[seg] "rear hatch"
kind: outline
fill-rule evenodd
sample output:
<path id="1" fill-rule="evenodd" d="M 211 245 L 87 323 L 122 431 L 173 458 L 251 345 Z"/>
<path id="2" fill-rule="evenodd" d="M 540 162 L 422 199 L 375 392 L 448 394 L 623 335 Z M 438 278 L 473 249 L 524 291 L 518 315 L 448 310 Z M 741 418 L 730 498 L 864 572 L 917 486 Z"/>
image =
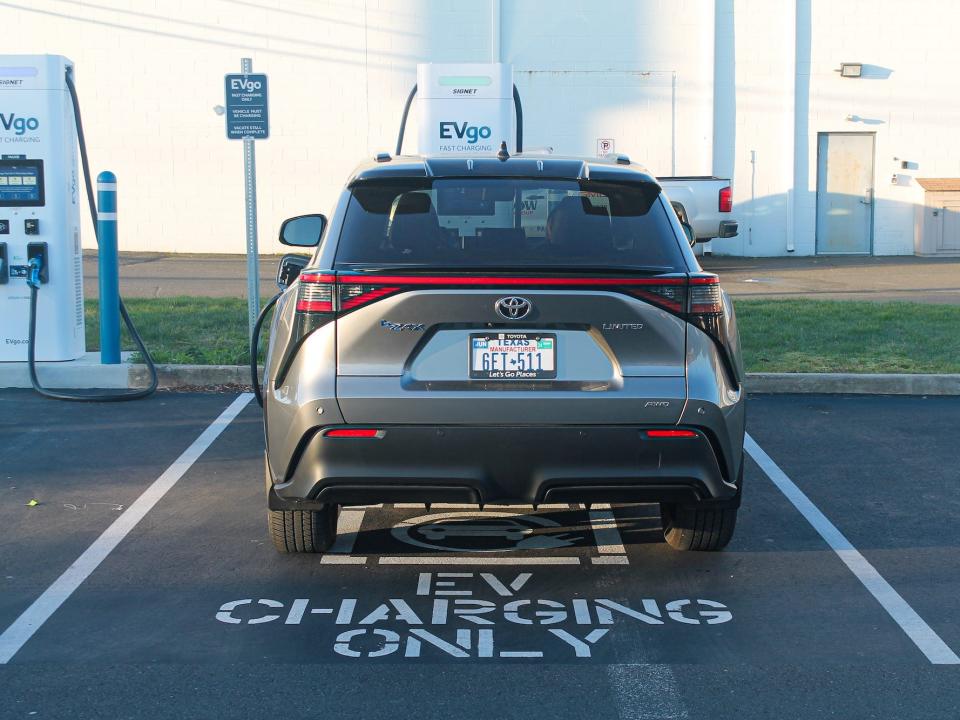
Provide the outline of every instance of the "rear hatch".
<path id="1" fill-rule="evenodd" d="M 354 186 L 341 233 L 333 272 L 326 276 L 337 304 L 337 394 L 343 416 L 348 423 L 457 424 L 650 424 L 678 422 L 685 399 L 685 360 L 687 269 L 657 184 L 651 182 L 615 183 L 583 179 L 458 178 L 410 178 L 369 181 Z"/>

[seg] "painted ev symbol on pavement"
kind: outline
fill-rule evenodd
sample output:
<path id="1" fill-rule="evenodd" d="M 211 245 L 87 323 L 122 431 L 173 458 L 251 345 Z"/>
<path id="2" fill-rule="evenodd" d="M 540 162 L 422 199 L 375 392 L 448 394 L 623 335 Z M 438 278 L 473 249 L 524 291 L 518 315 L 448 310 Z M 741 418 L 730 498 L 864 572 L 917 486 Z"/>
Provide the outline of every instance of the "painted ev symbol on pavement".
<path id="1" fill-rule="evenodd" d="M 570 532 L 554 520 L 538 515 L 526 515 L 507 512 L 488 512 L 466 511 L 428 514 L 405 519 L 395 525 L 392 530 L 393 537 L 405 543 L 422 548 L 452 552 L 507 552 L 519 550 L 539 550 L 572 547 L 585 536 Z"/>

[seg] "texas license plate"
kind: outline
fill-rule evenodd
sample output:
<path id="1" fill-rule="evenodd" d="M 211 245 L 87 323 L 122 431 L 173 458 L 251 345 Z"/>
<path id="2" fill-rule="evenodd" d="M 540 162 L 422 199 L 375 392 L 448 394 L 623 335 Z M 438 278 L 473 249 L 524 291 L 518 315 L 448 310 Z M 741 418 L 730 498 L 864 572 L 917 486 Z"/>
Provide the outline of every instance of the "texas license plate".
<path id="1" fill-rule="evenodd" d="M 556 334 L 521 333 L 505 333 L 470 334 L 470 379 L 509 380 L 551 379 L 556 377 Z"/>

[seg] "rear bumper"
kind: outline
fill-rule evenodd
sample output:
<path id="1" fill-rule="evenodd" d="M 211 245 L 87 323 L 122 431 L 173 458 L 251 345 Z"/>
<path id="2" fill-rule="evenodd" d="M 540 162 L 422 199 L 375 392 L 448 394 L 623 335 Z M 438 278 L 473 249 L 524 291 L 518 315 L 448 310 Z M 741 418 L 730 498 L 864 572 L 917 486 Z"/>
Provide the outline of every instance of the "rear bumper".
<path id="1" fill-rule="evenodd" d="M 693 427 L 695 438 L 650 438 L 643 426 L 383 426 L 377 438 L 326 438 L 324 427 L 308 438 L 295 458 L 287 479 L 270 487 L 270 506 L 274 509 L 305 509 L 318 503 L 361 504 L 387 502 L 530 503 L 565 502 L 713 502 L 737 505 L 740 488 L 720 470 L 724 466 L 707 431 Z"/>
<path id="2" fill-rule="evenodd" d="M 736 236 L 739 232 L 738 221 L 734 220 L 725 220 L 720 222 L 719 227 L 719 233 L 718 237 L 722 239 Z"/>

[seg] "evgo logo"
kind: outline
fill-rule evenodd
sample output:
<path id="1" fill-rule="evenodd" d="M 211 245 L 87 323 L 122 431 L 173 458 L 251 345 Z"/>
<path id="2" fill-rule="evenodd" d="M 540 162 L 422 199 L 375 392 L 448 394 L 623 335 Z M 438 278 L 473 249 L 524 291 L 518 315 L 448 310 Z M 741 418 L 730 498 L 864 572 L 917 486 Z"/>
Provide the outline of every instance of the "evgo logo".
<path id="1" fill-rule="evenodd" d="M 24 135 L 27 131 L 34 131 L 38 129 L 39 125 L 39 120 L 35 117 L 18 117 L 15 113 L 8 114 L 0 113 L 0 123 L 5 131 L 9 131 L 13 130 L 16 135 L 20 136 Z"/>
<path id="2" fill-rule="evenodd" d="M 459 139 L 466 139 L 469 144 L 473 144 L 482 139 L 489 139 L 492 133 L 490 126 L 470 126 L 466 120 L 461 124 L 456 122 L 442 121 L 439 123 L 440 129 L 440 139 L 452 139 L 455 137 Z"/>

